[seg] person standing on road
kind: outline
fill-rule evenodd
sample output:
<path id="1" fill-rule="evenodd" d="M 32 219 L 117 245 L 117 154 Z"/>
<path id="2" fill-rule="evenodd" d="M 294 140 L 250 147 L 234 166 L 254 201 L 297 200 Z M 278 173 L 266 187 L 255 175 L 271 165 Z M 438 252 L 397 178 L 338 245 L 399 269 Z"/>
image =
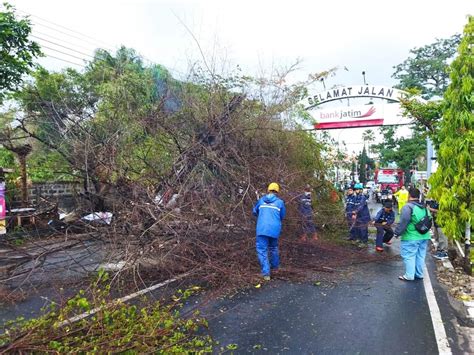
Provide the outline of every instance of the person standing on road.
<path id="1" fill-rule="evenodd" d="M 409 197 L 409 193 L 406 189 L 405 186 L 402 186 L 400 190 L 397 191 L 394 195 L 397 199 L 398 207 L 398 211 L 400 215 L 403 206 L 405 206 L 408 201 Z"/>
<path id="2" fill-rule="evenodd" d="M 363 186 L 361 183 L 357 183 L 354 187 L 356 194 L 354 201 L 354 209 L 352 212 L 352 220 L 355 222 L 354 226 L 356 238 L 359 239 L 362 245 L 367 245 L 368 239 L 368 224 L 371 220 L 369 211 L 367 203 L 367 199 L 362 193 Z"/>
<path id="3" fill-rule="evenodd" d="M 356 235 L 356 231 L 354 227 L 355 225 L 355 221 L 352 217 L 352 212 L 354 211 L 355 207 L 354 202 L 355 196 L 353 188 L 350 185 L 347 189 L 346 196 L 345 210 L 346 218 L 349 228 L 349 235 L 348 240 L 353 241 L 355 241 L 357 237 Z"/>
<path id="4" fill-rule="evenodd" d="M 280 192 L 280 186 L 274 182 L 269 184 L 266 195 L 259 199 L 253 209 L 253 215 L 257 217 L 256 234 L 256 249 L 261 268 L 261 273 L 265 281 L 270 280 L 270 269 L 278 269 L 279 265 L 278 239 L 280 235 L 282 226 L 282 221 L 286 214 L 285 202 L 276 195 Z M 270 259 L 268 255 L 270 253 Z"/>
<path id="5" fill-rule="evenodd" d="M 426 216 L 431 217 L 429 212 L 419 200 L 420 196 L 420 191 L 414 187 L 409 190 L 409 198 L 408 202 L 402 209 L 399 223 L 395 229 L 395 237 L 401 236 L 401 256 L 405 265 L 405 275 L 399 276 L 399 280 L 410 281 L 423 278 L 423 271 L 428 242 L 430 235 L 429 233 L 422 233 L 418 230 L 417 225 Z"/>
<path id="6" fill-rule="evenodd" d="M 395 220 L 395 214 L 392 208 L 393 207 L 392 202 L 385 202 L 384 206 L 377 213 L 374 219 L 374 223 L 376 227 L 377 232 L 376 237 L 376 251 L 383 252 L 383 243 L 390 245 L 391 243 L 391 238 L 393 237 L 394 233 L 392 229 L 392 225 Z"/>
<path id="7" fill-rule="evenodd" d="M 448 241 L 446 236 L 443 232 L 441 227 L 437 223 L 436 215 L 439 210 L 439 203 L 435 200 L 429 199 L 431 200 L 426 200 L 426 205 L 428 209 L 431 213 L 433 217 L 433 232 L 435 240 L 438 243 L 436 253 L 432 256 L 439 260 L 443 260 L 448 258 L 448 252 L 447 254 L 448 246 Z"/>
<path id="8" fill-rule="evenodd" d="M 313 220 L 313 211 L 311 195 L 311 189 L 310 185 L 306 185 L 304 193 L 299 196 L 298 201 L 298 210 L 300 214 L 302 226 L 302 230 L 301 241 L 307 241 L 307 237 L 310 236 L 312 241 L 317 241 L 318 237 L 317 230 Z"/>

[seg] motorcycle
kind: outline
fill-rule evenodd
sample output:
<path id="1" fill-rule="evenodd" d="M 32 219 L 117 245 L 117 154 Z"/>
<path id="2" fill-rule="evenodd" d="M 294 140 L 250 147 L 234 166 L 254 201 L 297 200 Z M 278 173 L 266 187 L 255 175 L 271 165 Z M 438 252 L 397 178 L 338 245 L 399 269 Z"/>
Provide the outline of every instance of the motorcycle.
<path id="1" fill-rule="evenodd" d="M 367 188 L 363 188 L 363 192 L 362 192 L 364 196 L 368 199 L 369 199 L 370 195 L 370 190 Z"/>
<path id="2" fill-rule="evenodd" d="M 383 204 L 388 201 L 392 202 L 393 200 L 393 194 L 390 192 L 386 191 L 382 191 L 380 199 L 380 202 Z"/>
<path id="3" fill-rule="evenodd" d="M 382 195 L 380 191 L 377 191 L 375 195 L 376 202 L 379 203 L 381 202 L 381 197 Z"/>

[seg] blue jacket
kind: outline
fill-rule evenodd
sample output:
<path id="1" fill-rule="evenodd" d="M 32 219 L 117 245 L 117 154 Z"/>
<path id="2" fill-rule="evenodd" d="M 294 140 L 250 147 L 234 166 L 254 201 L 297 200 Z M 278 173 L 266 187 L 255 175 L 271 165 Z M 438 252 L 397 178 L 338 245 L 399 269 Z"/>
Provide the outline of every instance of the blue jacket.
<path id="1" fill-rule="evenodd" d="M 384 207 L 377 212 L 377 213 L 374 219 L 375 223 L 378 223 L 387 222 L 387 225 L 391 225 L 394 223 L 395 219 L 395 214 L 393 210 L 390 212 L 389 213 L 385 212 Z"/>
<path id="2" fill-rule="evenodd" d="M 352 213 L 355 209 L 355 194 L 353 194 L 346 197 L 346 204 L 345 209 L 346 215 L 349 219 L 350 218 L 352 217 Z"/>
<path id="3" fill-rule="evenodd" d="M 313 214 L 312 204 L 311 195 L 310 193 L 304 193 L 299 196 L 298 201 L 298 210 L 301 215 L 306 216 L 312 216 Z"/>
<path id="4" fill-rule="evenodd" d="M 362 194 L 357 194 L 359 195 L 355 195 L 354 201 L 354 205 L 355 207 L 353 211 L 354 212 L 356 212 L 357 217 L 357 221 L 358 220 L 362 222 L 367 222 L 371 221 L 370 214 L 367 203 L 367 198 Z"/>
<path id="5" fill-rule="evenodd" d="M 286 214 L 285 202 L 272 193 L 269 193 L 258 200 L 253 209 L 253 215 L 257 217 L 257 221 L 256 232 L 257 236 L 266 236 L 276 238 L 278 238 L 280 234 L 282 225 L 282 221 Z"/>

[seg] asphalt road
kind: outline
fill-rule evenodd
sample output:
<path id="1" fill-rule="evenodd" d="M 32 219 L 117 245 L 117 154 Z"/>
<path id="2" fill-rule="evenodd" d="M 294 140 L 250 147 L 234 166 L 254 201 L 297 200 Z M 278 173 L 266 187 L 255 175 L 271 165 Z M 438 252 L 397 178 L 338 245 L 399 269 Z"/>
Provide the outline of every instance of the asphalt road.
<path id="1" fill-rule="evenodd" d="M 293 354 L 437 354 L 438 350 L 430 313 L 422 281 L 402 282 L 397 277 L 403 273 L 403 263 L 399 258 L 388 261 L 358 265 L 337 271 L 337 277 L 330 281 L 323 275 L 316 275 L 306 282 L 296 283 L 274 280 L 261 286 L 244 291 L 235 296 L 207 304 L 202 314 L 208 318 L 211 336 L 220 343 L 215 347 L 215 353 L 257 353 L 264 352 L 274 354 L 282 353 Z M 436 282 L 433 259 L 427 255 L 427 265 L 453 355 L 474 353 L 473 344 L 459 331 L 460 327 L 446 297 L 446 293 Z M 52 295 L 44 294 L 32 297 L 12 307 L 0 307 L 0 319 L 1 323 L 21 315 L 29 317 L 37 313 L 41 307 L 48 304 Z M 386 247 L 385 253 L 398 254 L 399 241 L 395 241 L 391 247 Z M 371 204 L 372 213 L 376 213 L 380 206 Z M 202 308 L 198 301 L 193 307 Z M 373 252 L 373 244 L 368 251 Z"/>
<path id="2" fill-rule="evenodd" d="M 396 259 L 390 261 L 358 265 L 342 271 L 338 282 L 326 282 L 315 279 L 302 283 L 292 283 L 275 280 L 231 298 L 219 301 L 207 310 L 212 337 L 219 342 L 215 352 L 251 353 L 326 354 L 438 354 L 438 348 L 424 288 L 423 281 L 404 282 L 397 279 L 404 271 L 402 260 Z M 427 263 L 451 349 L 454 354 L 470 354 L 469 341 L 457 333 L 457 321 L 433 273 L 434 266 L 432 258 L 428 254 Z M 385 252 L 398 253 L 399 240 L 387 248 Z M 378 206 L 372 206 L 376 212 Z"/>

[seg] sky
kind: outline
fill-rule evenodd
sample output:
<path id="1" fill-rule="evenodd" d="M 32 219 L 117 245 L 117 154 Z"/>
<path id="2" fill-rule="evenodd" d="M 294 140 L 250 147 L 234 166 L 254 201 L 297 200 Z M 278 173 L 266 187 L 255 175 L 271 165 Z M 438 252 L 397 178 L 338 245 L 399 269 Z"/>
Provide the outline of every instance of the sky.
<path id="1" fill-rule="evenodd" d="M 66 66 L 79 67 L 85 59 L 90 59 L 95 48 L 104 47 L 112 50 L 121 45 L 134 48 L 149 61 L 165 65 L 177 77 L 185 75 L 193 63 L 201 59 L 203 54 L 208 62 L 218 70 L 234 68 L 237 64 L 249 75 L 269 73 L 276 68 L 292 65 L 299 58 L 301 63 L 292 79 L 305 79 L 309 73 L 316 73 L 335 67 L 341 68 L 335 76 L 326 80 L 326 86 L 363 84 L 362 70 L 366 72 L 366 82 L 373 85 L 391 86 L 397 82 L 391 77 L 394 66 L 404 61 L 409 55 L 410 49 L 432 43 L 438 38 L 446 38 L 456 33 L 462 33 L 468 14 L 474 14 L 474 0 L 409 0 L 385 1 L 377 0 L 289 1 L 245 0 L 233 1 L 217 0 L 137 1 L 87 0 L 10 0 L 22 16 L 29 14 L 33 25 L 33 34 L 47 55 L 40 62 L 49 69 L 58 70 Z M 359 150 L 362 146 L 360 142 L 361 129 L 330 133 L 338 140 L 343 139 L 353 146 L 350 150 Z M 324 90 L 319 82 L 313 91 Z"/>

